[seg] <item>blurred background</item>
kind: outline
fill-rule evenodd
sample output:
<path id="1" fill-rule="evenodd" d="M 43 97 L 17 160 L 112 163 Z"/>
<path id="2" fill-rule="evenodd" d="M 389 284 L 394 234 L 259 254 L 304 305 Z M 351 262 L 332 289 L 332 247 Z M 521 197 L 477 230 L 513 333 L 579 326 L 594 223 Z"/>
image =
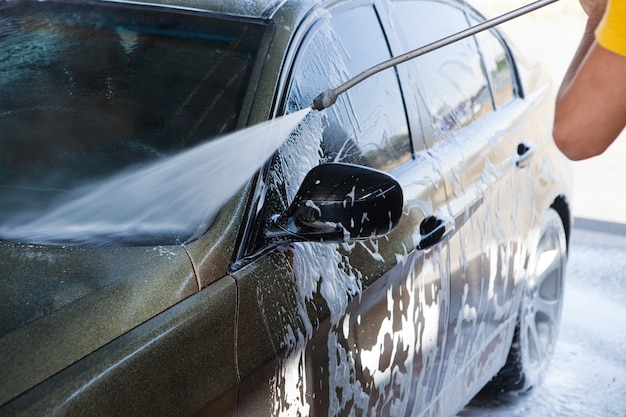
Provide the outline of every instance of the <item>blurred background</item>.
<path id="1" fill-rule="evenodd" d="M 578 0 L 559 0 L 557 2 L 501 25 L 501 28 L 528 59 L 539 61 L 543 64 L 558 86 L 581 39 L 587 17 L 582 10 Z M 573 162 L 574 174 L 573 213 L 576 218 L 599 220 L 626 224 L 626 196 L 621 194 L 626 190 L 622 185 L 622 175 L 626 170 L 626 163 L 622 157 L 626 152 L 626 136 L 624 132 L 619 139 L 602 155 L 588 160 Z M 532 2 L 532 0 L 469 0 L 489 18 L 494 17 Z"/>

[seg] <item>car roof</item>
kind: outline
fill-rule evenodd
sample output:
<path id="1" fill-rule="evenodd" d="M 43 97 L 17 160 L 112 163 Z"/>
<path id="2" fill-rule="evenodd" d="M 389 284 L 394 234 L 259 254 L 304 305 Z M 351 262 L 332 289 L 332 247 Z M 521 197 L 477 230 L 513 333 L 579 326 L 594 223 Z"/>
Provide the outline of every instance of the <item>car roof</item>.
<path id="1" fill-rule="evenodd" d="M 306 0 L 140 0 L 136 1 L 128 0 L 104 0 L 106 1 L 151 4 L 162 6 L 167 6 L 205 11 L 250 18 L 271 19 L 276 11 L 287 3 L 291 6 L 300 7 L 308 9 L 314 4 L 320 1 Z"/>

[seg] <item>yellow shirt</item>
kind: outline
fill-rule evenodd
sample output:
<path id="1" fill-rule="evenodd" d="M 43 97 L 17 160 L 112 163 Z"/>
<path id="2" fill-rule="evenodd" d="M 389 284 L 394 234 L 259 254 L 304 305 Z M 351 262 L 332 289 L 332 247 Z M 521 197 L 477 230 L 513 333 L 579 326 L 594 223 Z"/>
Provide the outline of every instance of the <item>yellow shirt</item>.
<path id="1" fill-rule="evenodd" d="M 608 0 L 607 9 L 603 18 L 595 32 L 596 39 L 599 44 L 605 48 L 622 56 L 626 56 L 626 0 Z"/>

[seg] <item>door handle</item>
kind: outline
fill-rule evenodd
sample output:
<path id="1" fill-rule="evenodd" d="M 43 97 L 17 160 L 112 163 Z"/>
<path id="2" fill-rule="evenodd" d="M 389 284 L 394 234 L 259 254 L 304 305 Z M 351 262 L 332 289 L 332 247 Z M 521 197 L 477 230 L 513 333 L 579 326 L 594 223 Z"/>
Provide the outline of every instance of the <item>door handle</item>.
<path id="1" fill-rule="evenodd" d="M 419 250 L 423 250 L 433 246 L 447 238 L 454 230 L 454 222 L 445 220 L 435 216 L 427 216 L 420 224 L 419 229 L 421 237 L 419 244 L 415 248 Z"/>
<path id="2" fill-rule="evenodd" d="M 527 145 L 524 143 L 519 143 L 517 149 L 517 154 L 515 162 L 516 166 L 520 168 L 527 166 L 530 159 L 534 154 L 535 147 L 531 145 Z"/>

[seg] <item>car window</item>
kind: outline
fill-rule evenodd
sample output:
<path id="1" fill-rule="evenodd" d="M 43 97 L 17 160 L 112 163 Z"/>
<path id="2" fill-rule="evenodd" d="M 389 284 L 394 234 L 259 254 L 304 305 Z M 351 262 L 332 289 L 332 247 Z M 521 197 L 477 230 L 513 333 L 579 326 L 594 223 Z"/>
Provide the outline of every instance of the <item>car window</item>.
<path id="1" fill-rule="evenodd" d="M 175 11 L 133 6 L 43 2 L 0 2 L 0 154 L 0 228 L 9 227 L 12 231 L 0 233 L 0 238 L 33 242 L 30 231 L 20 232 L 22 225 L 51 211 L 52 204 L 84 184 L 109 178 L 130 165 L 158 159 L 194 145 L 206 139 L 235 129 L 265 25 L 242 20 L 219 19 Z M 175 235 L 153 237 L 160 244 L 179 242 L 186 237 Z M 151 207 L 141 207 L 141 202 L 128 201 L 128 207 L 149 211 Z M 70 228 L 84 231 L 85 224 L 76 218 Z M 124 232 L 119 227 L 110 236 Z M 171 219 L 163 219 L 162 223 L 176 223 Z M 146 225 L 135 224 L 139 231 Z"/>
<path id="2" fill-rule="evenodd" d="M 500 38 L 493 32 L 482 32 L 476 35 L 476 36 L 488 76 L 494 100 L 496 107 L 501 106 L 514 98 L 516 94 L 512 66 L 512 61 Z M 474 19 L 473 24 L 479 24 Z"/>
<path id="3" fill-rule="evenodd" d="M 447 133 L 463 127 L 485 114 L 493 110 L 493 104 L 475 40 L 471 38 L 467 38 L 416 58 L 409 63 L 414 66 L 412 81 L 407 82 L 409 88 L 419 91 L 420 99 L 429 110 L 432 119 L 429 133 L 433 140 L 445 137 Z M 465 11 L 444 3 L 429 1 L 416 0 L 392 2 L 392 18 L 397 29 L 400 42 L 409 50 L 415 49 L 465 29 L 469 26 Z"/>
<path id="4" fill-rule="evenodd" d="M 350 162 L 388 171 L 408 160 L 411 153 L 403 101 L 395 71 L 390 69 L 378 74 L 349 90 L 339 97 L 336 104 L 323 111 L 312 115 L 322 124 L 321 151 L 321 160 Z M 370 7 L 363 6 L 337 16 L 319 27 L 307 42 L 294 67 L 291 87 L 288 95 L 287 112 L 291 112 L 309 105 L 316 96 L 325 89 L 337 86 L 366 69 L 390 58 L 389 50 L 375 11 Z"/>

